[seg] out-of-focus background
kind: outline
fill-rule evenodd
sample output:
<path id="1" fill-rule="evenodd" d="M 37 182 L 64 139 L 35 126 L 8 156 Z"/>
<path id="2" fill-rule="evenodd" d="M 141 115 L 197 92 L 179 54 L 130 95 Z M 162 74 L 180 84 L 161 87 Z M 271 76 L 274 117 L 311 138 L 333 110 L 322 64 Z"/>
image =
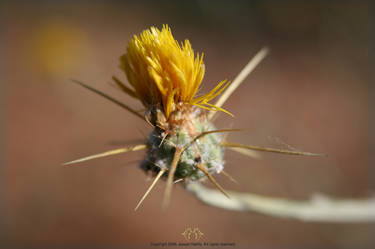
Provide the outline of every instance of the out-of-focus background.
<path id="1" fill-rule="evenodd" d="M 375 187 L 374 170 L 369 168 L 368 110 L 369 67 L 369 11 L 366 3 L 332 1 L 311 3 L 264 1 L 199 1 L 122 2 L 118 1 L 19 1 L 3 3 L 2 12 L 5 42 L 0 45 L 6 68 L 6 82 L 3 86 L 6 148 L 5 189 L 7 207 L 3 213 L 8 248 L 148 248 L 152 242 L 185 242 L 181 234 L 188 227 L 197 227 L 205 234 L 200 242 L 235 242 L 237 248 L 374 248 L 374 224 L 356 224 L 308 223 L 250 213 L 231 212 L 204 205 L 178 185 L 173 191 L 172 203 L 165 213 L 160 209 L 165 182 L 159 183 L 136 213 L 133 209 L 151 182 L 138 166 L 145 152 L 134 152 L 63 167 L 63 162 L 142 141 L 151 130 L 148 125 L 117 106 L 71 82 L 71 78 L 79 79 L 113 96 L 139 110 L 142 105 L 110 85 L 113 74 L 126 81 L 125 75 L 118 69 L 118 59 L 125 51 L 127 42 L 132 36 L 151 26 L 170 25 L 177 40 L 189 39 L 195 51 L 205 53 L 206 73 L 201 92 L 207 91 L 224 79 L 232 80 L 256 52 L 267 45 L 272 52 L 223 106 L 234 114 L 235 118 L 222 114 L 216 123 L 219 128 L 235 127 L 248 129 L 244 132 L 230 134 L 230 140 L 239 143 L 281 148 L 287 148 L 286 144 L 299 150 L 329 154 L 324 158 L 298 157 L 263 153 L 259 161 L 230 151 L 226 155 L 226 169 L 240 184 L 235 184 L 222 176 L 216 176 L 225 189 L 299 200 L 307 199 L 316 192 L 343 198 L 362 198 L 372 195 Z"/>

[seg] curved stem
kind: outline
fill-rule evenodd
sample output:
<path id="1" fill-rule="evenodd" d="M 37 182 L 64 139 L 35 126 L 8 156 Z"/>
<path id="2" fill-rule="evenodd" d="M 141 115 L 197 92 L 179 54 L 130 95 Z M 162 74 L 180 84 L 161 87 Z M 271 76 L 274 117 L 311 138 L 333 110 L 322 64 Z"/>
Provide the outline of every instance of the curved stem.
<path id="1" fill-rule="evenodd" d="M 195 195 L 198 199 L 207 204 L 216 207 L 236 211 L 252 211 L 272 216 L 283 218 L 289 218 L 311 222 L 335 222 L 339 223 L 348 222 L 375 222 L 375 196 L 367 199 L 337 199 L 318 194 L 314 195 L 310 200 L 297 201 L 280 198 L 258 195 L 250 193 L 240 193 L 229 191 L 228 192 L 232 199 L 223 198 L 222 193 L 216 190 L 207 188 L 197 182 L 192 182 L 185 186 L 188 191 Z"/>

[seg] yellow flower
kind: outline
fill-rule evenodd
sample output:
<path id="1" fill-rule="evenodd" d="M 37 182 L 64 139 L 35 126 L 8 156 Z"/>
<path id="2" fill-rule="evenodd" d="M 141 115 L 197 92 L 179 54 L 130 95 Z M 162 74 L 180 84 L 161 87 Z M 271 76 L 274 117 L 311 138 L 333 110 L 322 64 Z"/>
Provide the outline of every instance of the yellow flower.
<path id="1" fill-rule="evenodd" d="M 191 104 L 210 110 L 224 110 L 209 103 L 209 101 L 219 95 L 229 82 L 223 81 L 209 93 L 200 97 L 193 99 L 197 92 L 204 76 L 205 68 L 203 61 L 203 55 L 195 54 L 188 39 L 180 45 L 174 38 L 169 27 L 165 24 L 161 31 L 154 27 L 144 31 L 138 36 L 135 35 L 130 41 L 128 45 L 126 54 L 120 57 L 120 68 L 123 69 L 132 88 L 126 86 L 116 79 L 115 80 L 122 90 L 131 96 L 139 99 L 146 108 L 150 109 L 156 106 L 163 111 L 167 119 L 176 108 L 178 103 Z"/>
<path id="2" fill-rule="evenodd" d="M 220 108 L 236 88 L 263 58 L 267 53 L 267 49 L 263 49 L 250 61 L 236 78 L 234 82 L 214 105 L 209 102 L 223 92 L 229 83 L 225 81 L 221 82 L 207 94 L 195 97 L 204 76 L 203 55 L 195 55 L 188 40 L 180 44 L 174 39 L 169 26 L 163 26 L 161 31 L 154 27 L 144 31 L 138 36 L 134 36 L 129 43 L 126 54 L 121 57 L 121 67 L 125 72 L 131 87 L 127 86 L 113 76 L 113 79 L 124 92 L 140 100 L 146 108 L 148 116 L 143 116 L 138 112 L 108 95 L 77 80 L 73 81 L 113 102 L 154 126 L 153 130 L 145 143 L 100 153 L 64 163 L 66 165 L 127 152 L 147 149 L 147 154 L 140 166 L 147 173 L 152 172 L 157 176 L 140 200 L 135 209 L 136 211 L 162 176 L 168 173 L 163 205 L 167 206 L 171 196 L 172 187 L 176 181 L 183 180 L 185 187 L 191 191 L 195 186 L 191 187 L 193 182 L 208 178 L 225 196 L 230 197 L 217 182 L 211 174 L 222 173 L 232 179 L 223 169 L 225 164 L 224 157 L 224 147 L 231 147 L 236 151 L 247 155 L 254 156 L 245 150 L 263 151 L 295 155 L 321 156 L 319 154 L 243 145 L 226 141 L 222 133 L 227 132 L 240 131 L 236 129 L 216 129 L 212 122 L 214 113 L 204 113 L 196 112 L 192 105 L 210 110 L 217 110 L 226 111 Z"/>

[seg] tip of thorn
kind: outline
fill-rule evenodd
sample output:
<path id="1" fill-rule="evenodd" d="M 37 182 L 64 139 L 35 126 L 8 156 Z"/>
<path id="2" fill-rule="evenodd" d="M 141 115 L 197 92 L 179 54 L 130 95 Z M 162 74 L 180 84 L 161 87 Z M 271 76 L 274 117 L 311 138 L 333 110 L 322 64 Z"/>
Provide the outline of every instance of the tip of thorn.
<path id="1" fill-rule="evenodd" d="M 311 156 L 323 157 L 327 157 L 329 155 L 327 154 L 314 153 L 310 153 Z"/>
<path id="2" fill-rule="evenodd" d="M 65 166 L 77 163 L 76 161 L 68 161 L 70 162 L 61 163 L 62 166 Z"/>

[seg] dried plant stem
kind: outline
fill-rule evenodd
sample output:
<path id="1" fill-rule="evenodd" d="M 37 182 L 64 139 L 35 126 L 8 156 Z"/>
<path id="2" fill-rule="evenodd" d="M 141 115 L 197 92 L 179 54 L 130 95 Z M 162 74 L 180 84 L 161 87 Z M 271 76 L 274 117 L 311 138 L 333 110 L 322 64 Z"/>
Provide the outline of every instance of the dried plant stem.
<path id="1" fill-rule="evenodd" d="M 68 162 L 62 164 L 62 165 L 66 165 L 78 163 L 94 159 L 98 158 L 105 157 L 117 154 L 133 151 L 141 150 L 146 148 L 146 146 L 145 144 L 141 144 L 141 145 L 130 146 L 123 148 L 112 150 L 98 154 L 92 155 L 82 158 Z"/>
<path id="2" fill-rule="evenodd" d="M 220 108 L 226 101 L 230 96 L 239 86 L 244 80 L 268 54 L 269 50 L 267 47 L 264 47 L 253 57 L 237 76 L 229 86 L 220 97 L 216 103 L 214 105 Z M 214 119 L 213 118 L 217 112 L 211 111 L 208 116 L 208 120 Z"/>
<path id="3" fill-rule="evenodd" d="M 311 222 L 334 222 L 341 223 L 364 222 L 375 222 L 375 196 L 367 199 L 338 199 L 316 194 L 309 200 L 301 201 L 297 201 L 279 198 L 258 195 L 250 193 L 239 193 L 228 191 L 232 199 L 224 198 L 220 192 L 213 189 L 209 189 L 197 182 L 191 182 L 186 187 L 187 190 L 195 195 L 198 199 L 207 204 L 216 207 L 236 211 L 252 211 L 271 216 L 283 218 L 288 218 Z"/>

